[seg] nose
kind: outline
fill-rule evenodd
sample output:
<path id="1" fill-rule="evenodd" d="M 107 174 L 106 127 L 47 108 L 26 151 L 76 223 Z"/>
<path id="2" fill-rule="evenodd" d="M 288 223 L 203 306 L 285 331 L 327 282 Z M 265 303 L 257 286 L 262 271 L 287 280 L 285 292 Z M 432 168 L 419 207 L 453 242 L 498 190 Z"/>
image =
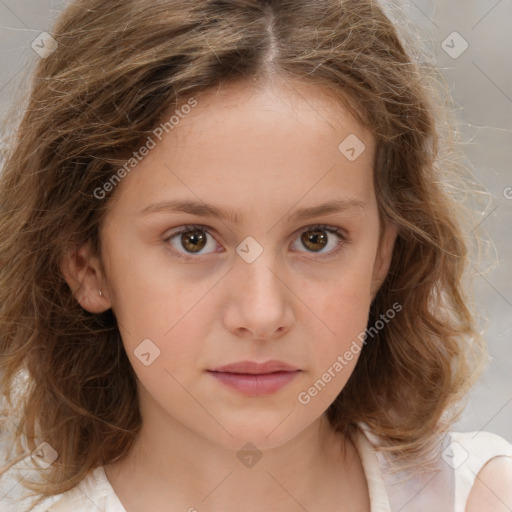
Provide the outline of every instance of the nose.
<path id="1" fill-rule="evenodd" d="M 286 285 L 286 278 L 281 266 L 277 264 L 270 251 L 264 251 L 253 263 L 248 263 L 241 258 L 238 258 L 226 284 L 229 295 L 227 308 L 224 318 L 225 327 L 235 335 L 253 339 L 270 340 L 277 339 L 289 331 L 294 322 L 293 299 L 293 291 Z"/>

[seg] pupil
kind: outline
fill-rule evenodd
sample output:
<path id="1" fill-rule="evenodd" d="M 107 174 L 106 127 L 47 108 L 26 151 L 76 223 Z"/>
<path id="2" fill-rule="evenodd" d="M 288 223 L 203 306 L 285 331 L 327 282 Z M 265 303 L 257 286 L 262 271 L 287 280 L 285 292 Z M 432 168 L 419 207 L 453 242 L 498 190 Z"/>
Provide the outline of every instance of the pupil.
<path id="1" fill-rule="evenodd" d="M 316 246 L 314 249 L 322 249 L 327 243 L 326 237 L 324 233 L 319 230 L 314 231 L 310 231 L 309 233 L 314 233 L 309 235 L 303 235 L 303 241 L 307 243 L 305 243 L 306 247 L 309 242 Z"/>
<path id="2" fill-rule="evenodd" d="M 182 234 L 182 240 L 183 246 L 192 252 L 197 252 L 201 250 L 204 246 L 205 240 L 206 242 L 206 238 L 203 233 L 198 235 L 199 231 L 191 232 Z"/>

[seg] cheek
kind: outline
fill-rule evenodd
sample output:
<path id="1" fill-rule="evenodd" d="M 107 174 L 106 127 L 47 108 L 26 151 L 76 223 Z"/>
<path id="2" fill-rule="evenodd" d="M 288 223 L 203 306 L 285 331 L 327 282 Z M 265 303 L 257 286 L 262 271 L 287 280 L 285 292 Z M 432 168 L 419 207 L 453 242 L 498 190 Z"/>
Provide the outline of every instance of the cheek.
<path id="1" fill-rule="evenodd" d="M 198 341 L 206 339 L 214 314 L 214 310 L 210 297 L 212 283 L 190 281 L 177 273 L 163 270 L 153 265 L 138 265 L 135 260 L 129 261 L 118 261 L 111 278 L 112 307 L 118 322 L 126 352 L 141 381 L 151 380 L 165 369 L 172 373 L 180 371 L 180 365 L 192 367 L 200 352 L 201 345 Z M 150 368 L 144 367 L 146 362 L 150 363 Z"/>
<path id="2" fill-rule="evenodd" d="M 368 312 L 371 302 L 372 265 L 374 260 L 361 256 L 350 265 L 332 274 L 329 282 L 315 283 L 309 284 L 316 289 L 307 294 L 319 301 L 321 310 L 325 311 L 327 316 L 342 325 L 361 324 L 366 324 Z"/>
<path id="3" fill-rule="evenodd" d="M 114 293 L 113 308 L 119 323 L 129 335 L 130 345 L 143 338 L 152 338 L 156 343 L 168 345 L 170 338 L 184 336 L 188 331 L 189 335 L 199 327 L 191 321 L 199 316 L 205 320 L 207 313 L 208 301 L 200 301 L 207 294 L 201 286 L 193 287 L 176 279 L 169 281 L 170 285 L 162 278 L 155 281 L 145 275 L 139 280 L 136 274 L 132 274 L 128 282 L 117 286 Z"/>
<path id="4" fill-rule="evenodd" d="M 338 293 L 334 293 L 325 299 L 323 303 L 318 306 L 318 310 L 322 312 L 322 318 L 325 324 L 329 329 L 330 333 L 323 337 L 326 346 L 319 348 L 318 355 L 322 360 L 324 364 L 334 358 L 348 350 L 355 340 L 358 340 L 367 327 L 368 316 L 370 305 L 369 295 L 366 290 L 364 293 L 345 290 L 341 289 Z"/>
<path id="5" fill-rule="evenodd" d="M 309 349 L 309 357 L 310 365 L 307 377 L 304 381 L 297 396 L 298 403 L 308 407 L 310 413 L 321 414 L 336 398 L 345 386 L 355 367 L 363 347 L 364 335 L 367 325 L 370 304 L 367 279 L 364 284 L 353 276 L 352 278 L 333 283 L 329 289 L 329 293 L 323 295 L 323 300 L 318 300 L 312 305 L 311 310 L 319 312 L 318 318 L 311 317 L 309 337 L 311 341 Z"/>
<path id="6" fill-rule="evenodd" d="M 336 361 L 337 357 L 351 351 L 347 356 L 346 366 L 348 371 L 355 366 L 367 325 L 371 298 L 371 273 L 373 260 L 362 258 L 339 273 L 334 273 L 329 283 L 304 283 L 304 290 L 311 299 L 308 303 L 309 309 L 317 314 L 317 318 L 312 318 L 310 325 L 312 339 L 317 339 L 318 346 L 315 351 L 315 357 L 318 363 L 317 372 L 322 372 Z"/>
<path id="7" fill-rule="evenodd" d="M 185 288 L 180 279 L 168 274 L 168 270 L 161 263 L 150 256 L 152 251 L 133 244 L 126 243 L 123 238 L 119 238 L 113 246 L 108 248 L 108 262 L 107 275 L 112 308 L 120 324 L 128 331 L 139 336 L 161 336 L 172 327 L 174 316 L 183 315 L 186 308 L 186 290 L 191 288 Z"/>

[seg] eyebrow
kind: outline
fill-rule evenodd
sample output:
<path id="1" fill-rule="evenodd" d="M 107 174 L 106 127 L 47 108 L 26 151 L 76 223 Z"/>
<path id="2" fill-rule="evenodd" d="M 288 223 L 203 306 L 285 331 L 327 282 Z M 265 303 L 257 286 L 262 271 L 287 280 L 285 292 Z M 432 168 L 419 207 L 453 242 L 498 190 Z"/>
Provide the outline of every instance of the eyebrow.
<path id="1" fill-rule="evenodd" d="M 151 204 L 141 210 L 139 214 L 143 216 L 159 213 L 187 213 L 193 215 L 205 217 L 214 217 L 230 221 L 235 224 L 240 220 L 239 214 L 235 210 L 227 209 L 204 203 L 188 200 L 175 199 Z M 353 210 L 363 210 L 366 206 L 366 202 L 356 199 L 335 199 L 315 206 L 307 207 L 296 210 L 293 214 L 287 216 L 287 221 L 296 220 L 303 220 L 329 214 L 340 213 Z"/>

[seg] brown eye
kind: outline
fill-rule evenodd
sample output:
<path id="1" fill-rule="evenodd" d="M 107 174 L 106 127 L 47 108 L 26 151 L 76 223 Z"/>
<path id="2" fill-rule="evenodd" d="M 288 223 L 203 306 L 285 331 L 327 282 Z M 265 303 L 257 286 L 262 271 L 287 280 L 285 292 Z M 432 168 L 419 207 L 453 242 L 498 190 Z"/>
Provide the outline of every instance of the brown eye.
<path id="1" fill-rule="evenodd" d="M 178 256 L 186 258 L 189 255 L 205 255 L 211 252 L 215 252 L 217 245 L 215 238 L 211 235 L 209 230 L 199 225 L 187 225 L 182 229 L 167 236 L 165 240 L 172 248 L 173 252 Z"/>
<path id="2" fill-rule="evenodd" d="M 348 239 L 344 230 L 333 226 L 325 225 L 314 225 L 302 231 L 294 244 L 299 245 L 300 238 L 300 244 L 306 251 L 301 250 L 297 247 L 294 249 L 307 253 L 316 254 L 318 259 L 335 257 L 344 246 Z"/>
<path id="3" fill-rule="evenodd" d="M 201 251 L 206 245 L 207 239 L 205 234 L 203 230 L 195 229 L 197 230 L 185 232 L 181 234 L 181 242 L 183 247 L 189 252 L 195 253 Z"/>
<path id="4" fill-rule="evenodd" d="M 315 229 L 304 232 L 301 237 L 301 240 L 305 247 L 313 251 L 321 250 L 327 245 L 328 241 L 327 237 L 324 231 L 325 230 Z"/>

